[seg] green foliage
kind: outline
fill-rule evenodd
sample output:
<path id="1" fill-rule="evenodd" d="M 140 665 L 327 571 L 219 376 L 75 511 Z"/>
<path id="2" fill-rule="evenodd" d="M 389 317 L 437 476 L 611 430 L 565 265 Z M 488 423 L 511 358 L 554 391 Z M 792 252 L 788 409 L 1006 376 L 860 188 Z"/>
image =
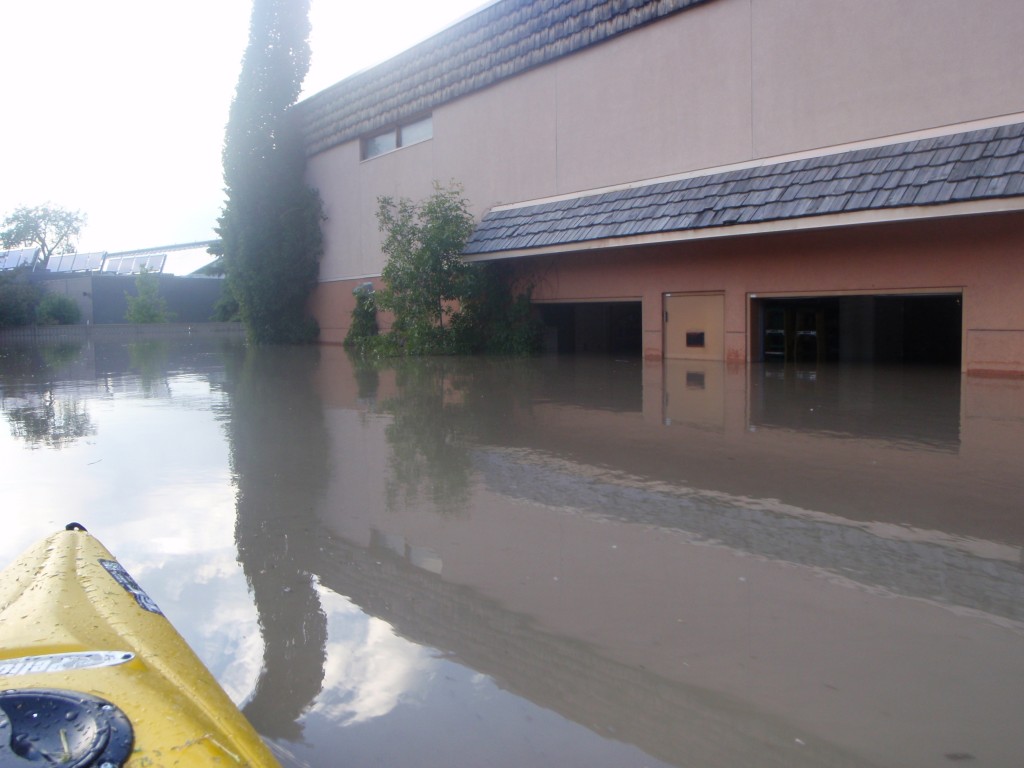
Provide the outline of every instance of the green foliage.
<path id="1" fill-rule="evenodd" d="M 472 282 L 470 267 L 459 257 L 473 229 L 473 220 L 460 187 L 454 184 L 445 189 L 436 184 L 434 193 L 419 205 L 406 199 L 379 198 L 377 216 L 380 228 L 385 237 L 381 247 L 388 259 L 381 275 L 387 287 L 378 297 L 378 306 L 395 314 L 391 332 L 394 340 L 409 354 L 451 353 L 454 342 L 446 326 L 446 318 L 459 313 L 458 303 L 467 296 Z"/>
<path id="2" fill-rule="evenodd" d="M 218 322 L 235 322 L 241 320 L 241 313 L 239 303 L 233 292 L 229 283 L 224 281 L 223 291 L 214 306 L 214 312 L 211 320 Z"/>
<path id="3" fill-rule="evenodd" d="M 322 242 L 320 226 L 323 216 L 319 194 L 304 183 L 305 155 L 301 132 L 289 109 L 297 99 L 310 62 L 308 0 L 255 0 L 251 17 L 250 36 L 226 132 L 223 160 L 227 200 L 218 227 L 228 282 L 251 339 L 257 343 L 290 343 L 314 340 L 319 332 L 306 307 L 317 281 Z"/>
<path id="4" fill-rule="evenodd" d="M 70 325 L 79 323 L 81 319 L 81 311 L 76 302 L 66 295 L 48 292 L 42 298 L 36 308 L 36 322 L 41 325 Z"/>
<path id="5" fill-rule="evenodd" d="M 462 302 L 462 311 L 453 317 L 453 329 L 460 340 L 460 347 L 464 352 L 521 356 L 537 353 L 540 348 L 542 324 L 534 314 L 530 301 L 531 291 L 528 286 L 517 293 L 513 289 L 517 282 L 514 268 L 502 261 L 473 265 L 471 290 Z"/>
<path id="6" fill-rule="evenodd" d="M 220 322 L 233 322 L 241 320 L 241 311 L 238 300 L 232 289 L 230 281 L 224 280 L 221 295 L 215 305 L 212 320 Z M 207 249 L 207 253 L 216 257 L 214 261 L 197 270 L 195 274 L 216 277 L 226 277 L 226 263 L 222 240 L 215 240 Z"/>
<path id="7" fill-rule="evenodd" d="M 0 328 L 30 325 L 35 321 L 37 307 L 42 297 L 42 291 L 39 286 L 30 282 L 28 278 L 29 270 L 23 267 L 18 269 L 0 273 Z"/>
<path id="8" fill-rule="evenodd" d="M 356 298 L 356 305 L 352 313 L 352 323 L 344 341 L 344 346 L 363 349 L 368 341 L 379 334 L 375 293 L 371 283 L 364 283 L 356 288 L 353 292 Z"/>
<path id="9" fill-rule="evenodd" d="M 173 317 L 167 307 L 165 299 L 159 294 L 159 279 L 157 274 L 144 270 L 135 279 L 137 295 L 133 296 L 125 292 L 128 308 L 125 318 L 129 323 L 145 324 L 169 322 Z"/>
<path id="10" fill-rule="evenodd" d="M 207 249 L 207 253 L 215 257 L 213 261 L 196 270 L 194 274 L 199 275 L 215 277 L 226 277 L 226 269 L 223 245 L 223 241 L 219 239 L 212 242 Z"/>
<path id="11" fill-rule="evenodd" d="M 75 252 L 77 239 L 87 219 L 80 211 L 71 211 L 48 204 L 33 207 L 21 206 L 6 217 L 0 226 L 0 241 L 5 249 L 39 246 L 40 250 L 40 266 L 45 268 L 51 255 L 70 253 Z"/>
<path id="12" fill-rule="evenodd" d="M 381 274 L 386 287 L 376 296 L 376 305 L 393 313 L 394 319 L 390 333 L 370 337 L 362 334 L 363 321 L 355 313 L 368 312 L 370 307 L 357 305 L 346 343 L 379 356 L 493 353 L 498 354 L 528 354 L 538 349 L 539 334 L 529 306 L 529 292 L 513 295 L 514 274 L 505 267 L 468 264 L 460 257 L 475 225 L 460 186 L 454 183 L 445 188 L 435 183 L 434 193 L 421 203 L 387 197 L 379 198 L 377 217 L 384 238 L 382 248 L 388 260 Z"/>

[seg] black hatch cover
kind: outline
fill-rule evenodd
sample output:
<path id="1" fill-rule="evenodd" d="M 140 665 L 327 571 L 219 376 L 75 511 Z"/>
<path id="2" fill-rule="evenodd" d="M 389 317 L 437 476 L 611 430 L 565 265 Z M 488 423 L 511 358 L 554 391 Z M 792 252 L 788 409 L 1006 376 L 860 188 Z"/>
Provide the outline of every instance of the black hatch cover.
<path id="1" fill-rule="evenodd" d="M 0 768 L 22 768 L 35 765 L 58 765 L 64 768 L 121 768 L 132 752 L 133 732 L 129 720 L 119 708 L 101 698 L 73 691 L 46 689 L 24 689 L 0 692 Z"/>

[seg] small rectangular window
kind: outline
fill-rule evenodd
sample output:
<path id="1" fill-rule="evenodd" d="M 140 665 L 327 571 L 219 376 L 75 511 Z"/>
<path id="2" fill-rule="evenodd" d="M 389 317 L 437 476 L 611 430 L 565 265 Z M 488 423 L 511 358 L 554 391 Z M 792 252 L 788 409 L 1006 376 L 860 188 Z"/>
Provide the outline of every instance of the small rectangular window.
<path id="1" fill-rule="evenodd" d="M 432 116 L 427 116 L 363 139 L 362 150 L 362 159 L 366 160 L 392 151 L 396 149 L 428 140 L 433 137 L 432 124 Z"/>
<path id="2" fill-rule="evenodd" d="M 698 332 L 686 332 L 686 347 L 691 348 L 705 348 L 705 333 L 702 331 Z"/>
<path id="3" fill-rule="evenodd" d="M 432 138 L 432 117 L 428 116 L 419 120 L 402 126 L 400 130 L 400 146 L 404 147 L 412 144 L 421 142 Z"/>
<path id="4" fill-rule="evenodd" d="M 364 159 L 368 159 L 393 150 L 397 147 L 397 134 L 396 130 L 392 129 L 387 131 L 366 139 L 364 143 Z"/>

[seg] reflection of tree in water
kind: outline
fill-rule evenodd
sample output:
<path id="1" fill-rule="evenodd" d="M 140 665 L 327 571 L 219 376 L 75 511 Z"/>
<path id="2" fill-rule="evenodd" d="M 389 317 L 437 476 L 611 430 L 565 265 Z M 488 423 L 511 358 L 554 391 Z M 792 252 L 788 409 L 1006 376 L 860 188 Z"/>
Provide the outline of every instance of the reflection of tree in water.
<path id="1" fill-rule="evenodd" d="M 5 379 L 14 382 L 25 382 L 42 377 L 53 380 L 62 378 L 60 369 L 76 361 L 80 356 L 83 346 L 81 342 L 59 342 L 47 344 L 13 344 L 0 346 L 0 364 Z"/>
<path id="2" fill-rule="evenodd" d="M 321 400 L 313 385 L 320 352 L 317 348 L 267 348 L 247 349 L 228 359 L 226 388 L 232 405 L 228 428 L 237 498 L 236 540 L 241 564 L 253 593 L 264 643 L 263 666 L 254 693 L 243 710 L 262 735 L 294 741 L 301 738 L 299 719 L 321 691 L 326 660 L 327 624 L 317 590 L 317 580 L 342 567 L 335 561 L 325 562 L 324 548 L 330 542 L 315 514 L 330 475 L 329 445 Z M 500 412 L 514 406 L 517 394 L 529 390 L 503 367 L 451 359 L 403 361 L 397 372 L 398 394 L 382 406 L 393 419 L 387 436 L 393 451 L 392 467 L 396 477 L 395 493 L 415 494 L 426 484 L 439 509 L 453 509 L 467 501 L 471 470 L 471 437 L 507 427 Z M 360 400 L 376 403 L 382 366 L 356 365 Z"/>
<path id="3" fill-rule="evenodd" d="M 167 342 L 162 340 L 148 340 L 129 344 L 128 348 L 131 370 L 139 375 L 141 390 L 145 395 L 152 395 L 158 390 L 166 390 L 167 374 L 169 366 L 169 347 Z"/>
<path id="4" fill-rule="evenodd" d="M 387 490 L 389 507 L 401 501 L 407 504 L 425 496 L 442 515 L 464 513 L 469 497 L 472 463 L 471 447 L 476 442 L 508 427 L 508 410 L 518 407 L 530 390 L 523 378 L 530 379 L 532 367 L 523 360 L 508 361 L 466 358 L 413 358 L 387 362 L 395 367 L 397 394 L 381 404 L 380 409 L 392 418 L 385 432 L 391 448 L 391 470 Z M 360 370 L 377 368 L 371 363 L 356 362 L 357 379 Z"/>
<path id="5" fill-rule="evenodd" d="M 5 383 L 1 407 L 10 425 L 12 436 L 25 441 L 33 449 L 43 447 L 58 449 L 66 447 L 82 438 L 96 433 L 96 429 L 86 408 L 86 403 L 74 390 L 54 386 L 53 382 L 67 377 L 61 372 L 80 358 L 82 343 L 61 342 L 56 344 L 8 347 L 3 350 L 2 358 Z"/>
<path id="6" fill-rule="evenodd" d="M 31 448 L 47 447 L 57 449 L 63 448 L 86 436 L 95 434 L 96 430 L 82 400 L 74 397 L 61 397 L 53 388 L 37 393 L 29 393 L 27 397 L 18 398 L 20 405 L 4 405 L 5 415 L 11 426 L 11 432 L 14 437 L 24 440 Z"/>
<path id="7" fill-rule="evenodd" d="M 48 369 L 55 371 L 78 360 L 84 345 L 80 342 L 60 342 L 39 347 L 39 353 L 43 362 Z"/>
<path id="8" fill-rule="evenodd" d="M 394 506 L 400 493 L 406 503 L 414 501 L 424 489 L 438 511 L 448 514 L 459 514 L 464 510 L 469 494 L 470 455 L 457 416 L 458 406 L 452 400 L 460 395 L 459 381 L 444 359 L 402 361 L 396 370 L 398 394 L 384 402 L 381 409 L 392 417 L 386 429 L 386 436 L 391 448 L 391 472 L 388 480 L 387 493 L 389 507 Z"/>
<path id="9" fill-rule="evenodd" d="M 328 474 L 328 448 L 321 401 L 311 385 L 319 352 L 316 348 L 248 348 L 228 364 L 228 389 L 231 401 L 231 417 L 228 425 L 234 478 L 237 488 L 236 540 L 241 564 L 253 592 L 264 642 L 264 662 L 255 690 L 243 711 L 261 733 L 271 738 L 299 739 L 301 732 L 297 722 L 304 709 L 314 701 L 322 685 L 326 655 L 327 625 L 315 586 L 309 556 L 319 545 L 313 510 L 326 485 Z"/>

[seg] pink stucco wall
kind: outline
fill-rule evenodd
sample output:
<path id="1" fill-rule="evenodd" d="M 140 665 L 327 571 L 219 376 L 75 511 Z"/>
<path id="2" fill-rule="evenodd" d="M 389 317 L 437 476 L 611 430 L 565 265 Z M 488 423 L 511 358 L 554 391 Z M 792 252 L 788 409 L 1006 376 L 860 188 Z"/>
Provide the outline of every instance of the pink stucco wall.
<path id="1" fill-rule="evenodd" d="M 749 309 L 751 295 L 782 295 L 946 291 L 963 293 L 963 371 L 976 374 L 1024 375 L 1024 303 L 1018 289 L 1024 282 L 1024 213 L 1009 213 L 726 238 L 520 259 L 519 265 L 530 276 L 536 301 L 641 300 L 643 304 L 643 348 L 646 359 L 660 359 L 663 355 L 662 324 L 662 295 L 667 292 L 725 291 L 726 361 L 739 362 L 749 359 Z M 325 343 L 341 343 L 348 327 L 354 302 L 351 292 L 357 281 L 322 282 L 313 301 Z"/>

